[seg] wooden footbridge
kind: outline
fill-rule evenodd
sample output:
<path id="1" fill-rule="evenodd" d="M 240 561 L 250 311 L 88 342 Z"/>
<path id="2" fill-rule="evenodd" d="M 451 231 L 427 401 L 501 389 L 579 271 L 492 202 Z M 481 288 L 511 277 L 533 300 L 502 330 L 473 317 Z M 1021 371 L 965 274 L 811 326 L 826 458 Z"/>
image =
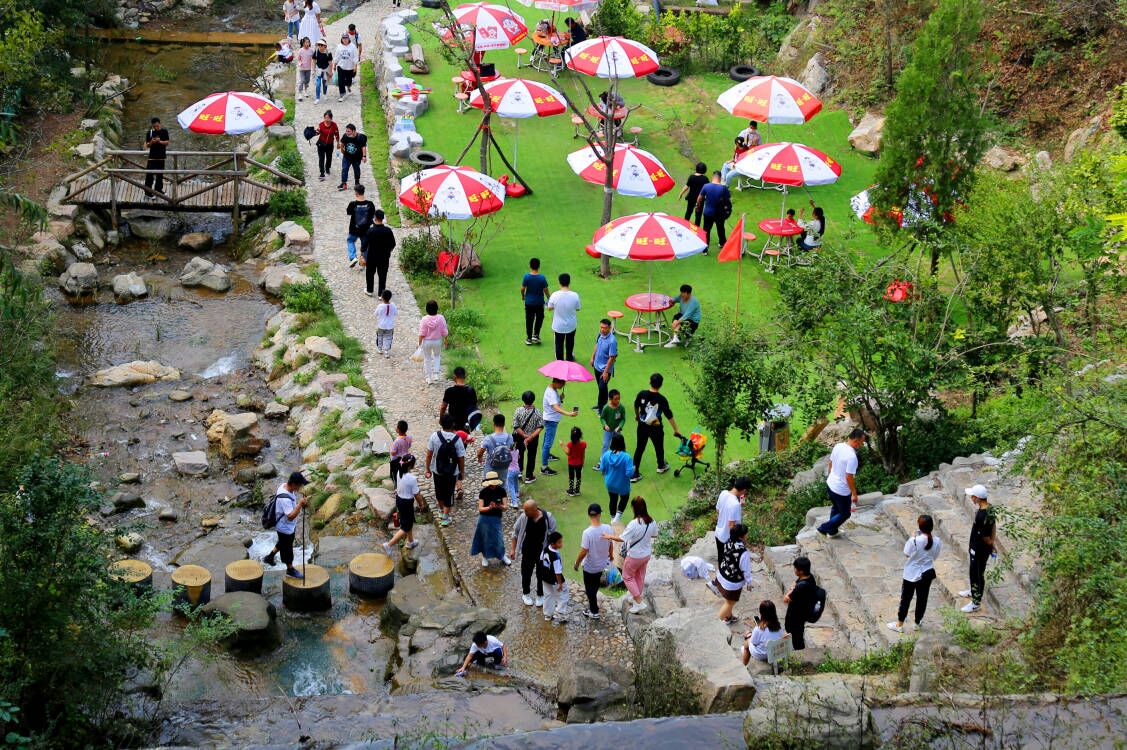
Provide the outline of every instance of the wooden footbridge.
<path id="1" fill-rule="evenodd" d="M 273 193 L 303 185 L 302 181 L 250 158 L 246 152 L 169 151 L 166 155 L 165 169 L 161 170 L 163 189 L 158 193 L 146 188 L 148 151 L 112 150 L 105 157 L 85 169 L 66 178 L 67 194 L 63 201 L 88 208 L 109 210 L 116 228 L 121 210 L 132 209 L 185 212 L 231 213 L 237 233 L 242 210 L 265 210 Z"/>

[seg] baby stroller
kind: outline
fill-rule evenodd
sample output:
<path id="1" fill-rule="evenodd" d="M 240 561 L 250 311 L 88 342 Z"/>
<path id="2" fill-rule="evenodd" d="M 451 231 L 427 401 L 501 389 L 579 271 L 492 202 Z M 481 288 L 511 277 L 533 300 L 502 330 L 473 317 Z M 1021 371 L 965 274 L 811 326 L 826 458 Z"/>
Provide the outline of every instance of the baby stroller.
<path id="1" fill-rule="evenodd" d="M 695 480 L 697 467 L 710 468 L 710 463 L 700 460 L 708 440 L 698 429 L 694 429 L 688 437 L 681 436 L 681 440 L 676 452 L 683 465 L 674 471 L 674 476 L 678 478 L 683 470 L 688 469 L 692 472 Z"/>

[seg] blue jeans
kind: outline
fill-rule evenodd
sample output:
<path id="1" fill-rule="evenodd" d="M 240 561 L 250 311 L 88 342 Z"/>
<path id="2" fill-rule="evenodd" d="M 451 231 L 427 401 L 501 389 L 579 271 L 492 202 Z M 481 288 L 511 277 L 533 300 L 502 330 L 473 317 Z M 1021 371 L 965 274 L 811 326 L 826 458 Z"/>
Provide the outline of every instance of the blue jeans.
<path id="1" fill-rule="evenodd" d="M 299 33 L 300 24 L 299 20 L 287 21 L 287 36 L 296 40 Z"/>
<path id="2" fill-rule="evenodd" d="M 519 502 L 519 488 L 521 472 L 519 468 L 508 470 L 505 479 L 505 487 L 510 499 L 510 504 L 516 506 Z"/>
<path id="3" fill-rule="evenodd" d="M 314 72 L 315 83 L 314 87 L 315 91 L 315 101 L 319 101 L 323 92 L 327 95 L 329 84 L 329 77 L 325 74 L 321 74 L 317 69 Z"/>
<path id="4" fill-rule="evenodd" d="M 734 164 L 726 162 L 722 165 L 721 174 L 722 183 L 729 187 L 732 180 L 739 175 L 734 168 Z"/>
<path id="5" fill-rule="evenodd" d="M 838 495 L 827 487 L 827 495 L 832 507 L 830 518 L 818 527 L 819 532 L 830 535 L 837 535 L 839 528 L 851 517 L 851 495 Z"/>
<path id="6" fill-rule="evenodd" d="M 357 240 L 363 238 L 350 234 L 347 237 L 346 242 L 348 253 L 349 261 L 355 260 L 357 257 L 357 251 L 356 244 Z"/>
<path id="7" fill-rule="evenodd" d="M 545 421 L 542 437 L 541 456 L 541 467 L 547 467 L 550 453 L 553 446 L 559 425 L 559 421 Z"/>
<path id="8" fill-rule="evenodd" d="M 604 430 L 603 433 L 602 450 L 600 454 L 600 460 L 596 463 L 601 463 L 601 456 L 607 452 L 612 438 L 615 432 L 610 430 Z"/>
<path id="9" fill-rule="evenodd" d="M 348 173 L 351 168 L 354 174 L 354 184 L 360 185 L 360 169 L 361 157 L 350 157 L 342 153 L 342 165 L 341 184 L 348 184 Z"/>

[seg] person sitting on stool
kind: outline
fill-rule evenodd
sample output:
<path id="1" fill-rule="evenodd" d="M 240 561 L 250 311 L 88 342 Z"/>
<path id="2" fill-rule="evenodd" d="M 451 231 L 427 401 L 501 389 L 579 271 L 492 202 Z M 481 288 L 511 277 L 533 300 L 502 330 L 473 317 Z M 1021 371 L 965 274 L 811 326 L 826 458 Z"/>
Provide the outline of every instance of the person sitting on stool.
<path id="1" fill-rule="evenodd" d="M 804 220 L 805 207 L 799 214 L 796 223 L 803 227 L 803 231 L 799 236 L 799 249 L 805 251 L 815 250 L 821 246 L 826 227 L 826 221 L 823 209 L 815 205 L 814 201 L 810 199 L 809 203 L 813 210 L 811 220 Z"/>
<path id="2" fill-rule="evenodd" d="M 692 293 L 692 285 L 684 284 L 680 286 L 679 311 L 674 315 L 672 323 L 673 336 L 664 348 L 674 348 L 681 342 L 680 334 L 683 330 L 686 334 L 686 339 L 695 333 L 701 321 L 701 305 Z"/>

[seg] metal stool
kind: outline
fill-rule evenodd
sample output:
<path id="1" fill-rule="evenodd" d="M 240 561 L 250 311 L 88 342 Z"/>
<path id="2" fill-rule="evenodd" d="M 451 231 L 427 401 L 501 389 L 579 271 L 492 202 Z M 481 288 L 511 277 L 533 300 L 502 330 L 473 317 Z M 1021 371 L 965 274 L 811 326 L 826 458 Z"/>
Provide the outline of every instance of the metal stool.
<path id="1" fill-rule="evenodd" d="M 457 112 L 460 114 L 470 108 L 468 104 L 469 95 L 460 91 L 453 96 L 458 101 L 458 105 Z"/>
<path id="2" fill-rule="evenodd" d="M 549 73 L 553 80 L 557 77 L 559 71 L 563 69 L 563 62 L 562 58 L 556 57 L 548 57 Z"/>
<path id="3" fill-rule="evenodd" d="M 776 260 L 781 254 L 779 250 L 771 248 L 773 249 L 766 249 L 761 253 L 760 260 L 762 260 L 762 256 L 767 256 L 768 260 L 764 268 L 765 273 L 773 273 L 776 265 Z"/>
<path id="4" fill-rule="evenodd" d="M 584 122 L 584 120 L 579 115 L 574 115 L 571 117 L 571 121 L 574 127 L 574 133 L 573 138 L 577 138 L 581 137 L 580 129 Z"/>
<path id="5" fill-rule="evenodd" d="M 640 337 L 644 335 L 649 335 L 651 329 L 647 326 L 633 326 L 630 331 L 630 335 L 639 337 L 635 343 L 635 352 L 640 353 L 644 352 L 644 346 Z"/>
<path id="6" fill-rule="evenodd" d="M 623 312 L 616 310 L 611 310 L 606 313 L 611 322 L 611 334 L 626 335 L 617 329 L 616 322 L 625 316 Z"/>
<path id="7" fill-rule="evenodd" d="M 639 145 L 639 136 L 644 132 L 642 127 L 638 126 L 633 126 L 628 129 L 629 134 L 632 136 L 634 145 Z"/>
<path id="8" fill-rule="evenodd" d="M 531 64 L 523 65 L 521 60 L 522 56 L 528 54 L 528 50 L 524 48 L 517 48 L 514 50 L 517 56 L 516 67 L 518 70 L 522 67 L 531 67 Z"/>

